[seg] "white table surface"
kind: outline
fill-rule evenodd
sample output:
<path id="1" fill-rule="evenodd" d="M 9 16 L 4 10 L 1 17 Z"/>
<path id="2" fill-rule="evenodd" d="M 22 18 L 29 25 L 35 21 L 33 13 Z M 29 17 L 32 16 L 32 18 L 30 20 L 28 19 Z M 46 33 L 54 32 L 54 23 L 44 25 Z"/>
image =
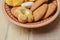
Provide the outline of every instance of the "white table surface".
<path id="1" fill-rule="evenodd" d="M 19 27 L 13 24 L 7 20 L 7 19 L 3 14 L 2 10 L 2 6 L 1 5 L 2 5 L 2 1 L 0 0 L 0 36 L 0 40 L 60 40 L 60 14 L 58 17 L 54 22 L 42 28 L 34 29 L 27 29 Z"/>

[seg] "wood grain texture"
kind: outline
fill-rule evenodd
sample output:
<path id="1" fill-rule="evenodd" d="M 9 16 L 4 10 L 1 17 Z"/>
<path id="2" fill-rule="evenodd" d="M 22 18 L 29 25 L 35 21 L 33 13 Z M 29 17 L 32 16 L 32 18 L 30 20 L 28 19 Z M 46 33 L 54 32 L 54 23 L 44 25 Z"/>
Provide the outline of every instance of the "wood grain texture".
<path id="1" fill-rule="evenodd" d="M 48 25 L 45 26 L 41 28 L 33 29 L 31 31 L 32 34 L 31 34 L 30 38 L 32 38 L 32 40 L 60 40 L 60 16 L 58 16 L 56 20 Z M 59 13 L 59 15 L 60 15 L 60 14 Z"/>
<path id="2" fill-rule="evenodd" d="M 60 16 L 58 16 L 58 17 L 55 21 L 48 25 L 44 27 L 35 29 L 30 29 L 22 28 L 13 24 L 9 22 L 8 21 L 4 16 L 2 11 L 2 7 L 1 4 L 2 6 L 2 1 L 0 0 L 0 40 L 60 40 Z M 59 0 L 59 1 L 60 1 L 60 0 Z"/>
<path id="3" fill-rule="evenodd" d="M 0 12 L 0 40 L 4 40 L 5 39 L 8 28 L 8 24 L 9 25 L 6 19 L 5 20 L 5 16 L 4 18 Z M 2 18 L 1 19 L 1 17 L 2 17 Z"/>
<path id="4" fill-rule="evenodd" d="M 28 35 L 29 31 L 25 29 L 15 25 L 11 23 L 9 23 L 9 29 L 7 35 L 7 39 L 5 40 L 28 40 L 29 35 L 28 37 Z"/>
<path id="5" fill-rule="evenodd" d="M 8 26 L 9 24 L 7 20 L 3 14 L 2 9 L 2 5 L 1 7 L 2 3 L 1 0 L 0 1 L 0 40 L 5 40 L 7 31 L 8 30 Z"/>

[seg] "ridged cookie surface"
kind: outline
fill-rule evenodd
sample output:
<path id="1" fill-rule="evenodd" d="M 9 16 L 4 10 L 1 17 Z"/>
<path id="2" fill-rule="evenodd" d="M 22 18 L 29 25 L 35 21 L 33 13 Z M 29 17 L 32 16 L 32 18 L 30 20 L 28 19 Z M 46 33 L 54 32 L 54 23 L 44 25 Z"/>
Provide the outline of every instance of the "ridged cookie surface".
<path id="1" fill-rule="evenodd" d="M 50 16 L 56 9 L 57 5 L 56 1 L 51 2 L 53 3 L 48 4 L 48 9 L 44 17 L 44 19 Z"/>
<path id="2" fill-rule="evenodd" d="M 35 21 L 37 21 L 41 19 L 47 10 L 47 4 L 44 4 L 41 6 L 33 12 L 34 20 Z"/>
<path id="3" fill-rule="evenodd" d="M 32 5 L 31 10 L 33 11 L 40 6 L 45 2 L 48 2 L 48 0 L 38 0 Z"/>

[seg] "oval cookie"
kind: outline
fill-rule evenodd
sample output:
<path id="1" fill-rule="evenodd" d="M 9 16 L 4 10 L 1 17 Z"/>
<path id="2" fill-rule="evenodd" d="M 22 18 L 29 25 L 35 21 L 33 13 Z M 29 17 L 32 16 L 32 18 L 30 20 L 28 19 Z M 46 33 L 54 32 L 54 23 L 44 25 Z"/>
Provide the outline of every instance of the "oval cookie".
<path id="1" fill-rule="evenodd" d="M 37 8 L 42 4 L 45 2 L 48 2 L 48 0 L 38 0 L 32 5 L 31 10 L 33 11 Z"/>
<path id="2" fill-rule="evenodd" d="M 33 12 L 34 20 L 35 21 L 37 21 L 41 19 L 47 10 L 47 4 L 44 4 L 41 6 Z"/>
<path id="3" fill-rule="evenodd" d="M 43 19 L 44 19 L 50 16 L 55 10 L 57 6 L 57 5 L 56 1 L 51 2 L 53 3 L 48 4 L 48 8 L 47 12 L 44 17 Z"/>

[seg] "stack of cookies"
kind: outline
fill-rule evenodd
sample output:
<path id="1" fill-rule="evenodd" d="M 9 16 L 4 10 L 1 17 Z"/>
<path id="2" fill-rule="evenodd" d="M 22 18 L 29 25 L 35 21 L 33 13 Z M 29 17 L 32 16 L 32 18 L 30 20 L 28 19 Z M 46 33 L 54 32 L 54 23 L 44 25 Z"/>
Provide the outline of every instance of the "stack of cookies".
<path id="1" fill-rule="evenodd" d="M 40 21 L 42 19 L 43 20 L 49 17 L 53 14 L 55 13 L 53 12 L 55 12 L 57 8 L 57 4 L 56 0 L 49 0 L 51 1 L 47 0 L 6 0 L 5 3 L 10 7 L 12 7 L 11 10 L 10 10 L 12 15 L 16 18 L 17 18 L 18 21 L 22 23 L 28 23 Z"/>

